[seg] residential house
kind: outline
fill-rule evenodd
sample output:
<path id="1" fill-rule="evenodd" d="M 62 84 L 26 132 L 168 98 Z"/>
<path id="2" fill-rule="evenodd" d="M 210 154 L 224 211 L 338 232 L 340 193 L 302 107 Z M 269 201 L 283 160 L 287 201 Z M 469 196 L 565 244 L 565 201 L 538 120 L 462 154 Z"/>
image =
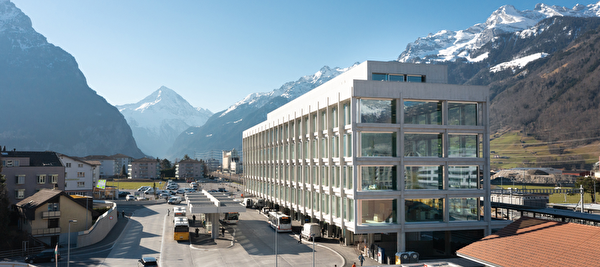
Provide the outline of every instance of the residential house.
<path id="1" fill-rule="evenodd" d="M 60 160 L 65 168 L 65 192 L 70 195 L 76 195 L 93 196 L 93 189 L 97 181 L 98 177 L 93 177 L 97 172 L 95 171 L 98 166 L 75 157 L 70 157 L 66 155 L 60 154 L 59 155 Z"/>
<path id="2" fill-rule="evenodd" d="M 186 180 L 191 179 L 198 179 L 204 177 L 204 162 L 198 160 L 192 159 L 186 159 L 181 161 L 180 161 L 175 164 L 175 175 L 176 179 L 182 179 Z"/>
<path id="3" fill-rule="evenodd" d="M 98 155 L 90 155 L 92 156 L 87 156 L 83 158 L 82 159 L 86 161 L 96 161 L 100 162 L 100 164 L 98 170 L 98 174 L 100 179 L 112 178 L 116 175 L 120 174 L 120 169 L 117 173 L 116 161 L 112 156 Z"/>
<path id="4" fill-rule="evenodd" d="M 121 154 L 116 154 L 111 156 L 115 161 L 114 171 L 115 175 L 119 175 L 117 176 L 124 175 L 122 176 L 130 174 L 129 173 L 129 165 L 133 160 L 133 158 L 129 156 Z"/>
<path id="5" fill-rule="evenodd" d="M 155 179 L 160 177 L 160 163 L 157 159 L 151 158 L 143 158 L 139 159 L 134 159 L 129 165 L 129 179 Z"/>
<path id="6" fill-rule="evenodd" d="M 26 151 L 15 151 L 6 151 L 0 152 L 2 156 L 2 173 L 6 179 L 6 186 L 9 200 L 12 205 L 34 194 L 43 188 L 65 190 L 65 169 L 57 155 L 57 153 L 49 151 L 42 152 Z"/>
<path id="7" fill-rule="evenodd" d="M 41 189 L 40 191 L 22 200 L 15 205 L 19 214 L 19 223 L 20 229 L 30 234 L 39 240 L 51 246 L 53 246 L 58 243 L 66 245 L 69 231 L 71 232 L 71 244 L 75 244 L 77 239 L 77 232 L 89 229 L 92 224 L 92 211 L 93 204 L 85 202 L 87 201 L 91 202 L 91 198 L 83 198 L 78 201 L 65 193 L 64 191 L 55 189 Z"/>

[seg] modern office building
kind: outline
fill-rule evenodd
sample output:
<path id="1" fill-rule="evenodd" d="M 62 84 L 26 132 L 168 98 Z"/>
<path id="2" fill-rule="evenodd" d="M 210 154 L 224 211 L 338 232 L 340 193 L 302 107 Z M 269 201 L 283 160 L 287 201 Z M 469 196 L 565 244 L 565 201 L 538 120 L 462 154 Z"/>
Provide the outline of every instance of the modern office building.
<path id="1" fill-rule="evenodd" d="M 243 142 L 246 190 L 250 193 L 265 198 L 269 203 L 299 220 L 318 222 L 326 229 L 327 235 L 340 237 L 346 245 L 354 245 L 372 256 L 381 248 L 391 258 L 396 252 L 417 251 L 424 258 L 440 258 L 454 256 L 456 250 L 491 233 L 492 229 L 501 228 L 508 223 L 492 221 L 490 211 L 488 87 L 447 84 L 447 66 L 368 61 L 354 67 L 346 72 L 268 114 L 267 120 L 243 132 Z"/>

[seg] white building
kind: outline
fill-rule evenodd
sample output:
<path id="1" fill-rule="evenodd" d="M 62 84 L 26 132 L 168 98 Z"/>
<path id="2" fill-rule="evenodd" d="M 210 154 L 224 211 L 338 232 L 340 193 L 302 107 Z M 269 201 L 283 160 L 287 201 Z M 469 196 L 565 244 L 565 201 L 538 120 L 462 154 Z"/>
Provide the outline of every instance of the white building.
<path id="1" fill-rule="evenodd" d="M 70 157 L 59 153 L 59 158 L 65 169 L 65 193 L 72 195 L 79 195 L 92 196 L 93 192 L 93 189 L 99 178 L 99 174 L 97 170 L 98 165 L 73 157 Z"/>
<path id="2" fill-rule="evenodd" d="M 111 156 L 115 161 L 114 171 L 115 175 L 122 175 L 126 174 L 128 175 L 130 174 L 129 170 L 129 166 L 133 160 L 133 158 L 129 156 L 121 154 L 116 154 Z"/>
<path id="3" fill-rule="evenodd" d="M 121 172 L 117 172 L 116 163 L 115 159 L 111 156 L 99 155 L 94 155 L 92 156 L 86 156 L 84 159 L 87 161 L 96 161 L 100 162 L 99 171 L 99 177 L 102 178 L 108 178 L 113 177 Z"/>
<path id="4" fill-rule="evenodd" d="M 244 170 L 246 190 L 250 193 L 265 198 L 270 206 L 275 206 L 299 220 L 318 222 L 326 229 L 328 235 L 343 237 L 346 245 L 355 245 L 371 253 L 376 246 L 383 248 L 388 256 L 397 252 L 416 251 L 424 258 L 450 257 L 457 249 L 491 233 L 493 228 L 502 228 L 507 222 L 492 221 L 490 210 L 488 88 L 483 86 L 468 86 L 447 84 L 447 66 L 366 61 L 268 114 L 267 120 L 243 132 Z"/>

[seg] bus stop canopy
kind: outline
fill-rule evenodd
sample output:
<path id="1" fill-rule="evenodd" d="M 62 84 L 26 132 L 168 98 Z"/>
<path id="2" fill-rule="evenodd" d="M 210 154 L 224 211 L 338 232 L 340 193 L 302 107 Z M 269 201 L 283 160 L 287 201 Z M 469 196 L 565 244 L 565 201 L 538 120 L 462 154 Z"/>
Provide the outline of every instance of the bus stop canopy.
<path id="1" fill-rule="evenodd" d="M 188 205 L 188 209 L 189 213 L 194 214 L 201 214 L 199 213 L 208 214 L 213 213 L 240 212 L 245 212 L 246 208 L 223 193 L 221 192 L 209 192 L 205 190 L 201 190 L 203 191 L 195 193 L 190 193 L 186 194 L 186 197 Z"/>

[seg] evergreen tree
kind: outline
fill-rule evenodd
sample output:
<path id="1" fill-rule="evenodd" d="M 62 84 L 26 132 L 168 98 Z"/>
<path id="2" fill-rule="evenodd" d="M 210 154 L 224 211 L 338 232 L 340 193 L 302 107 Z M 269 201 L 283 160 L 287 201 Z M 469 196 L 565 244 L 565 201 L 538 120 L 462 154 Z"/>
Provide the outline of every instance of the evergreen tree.
<path id="1" fill-rule="evenodd" d="M 592 202 L 596 203 L 594 192 L 599 192 L 600 184 L 600 182 L 594 180 L 596 180 L 596 179 L 589 176 L 585 176 L 587 177 L 578 177 L 575 183 L 575 188 L 579 188 L 580 186 L 581 185 L 586 193 L 590 193 L 590 194 L 592 198 Z M 596 187 L 594 191 L 594 186 Z"/>

